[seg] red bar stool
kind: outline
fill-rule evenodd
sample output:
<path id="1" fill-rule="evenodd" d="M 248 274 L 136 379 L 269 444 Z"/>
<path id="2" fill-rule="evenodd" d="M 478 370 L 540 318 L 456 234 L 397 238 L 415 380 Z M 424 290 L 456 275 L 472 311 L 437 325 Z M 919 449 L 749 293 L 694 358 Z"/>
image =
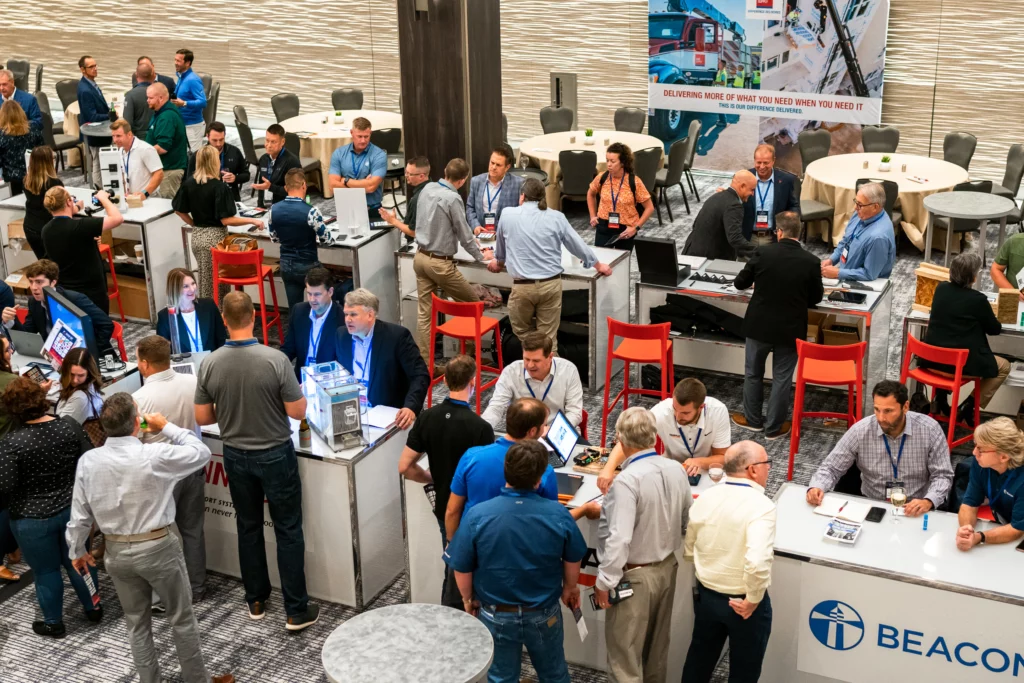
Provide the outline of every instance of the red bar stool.
<path id="1" fill-rule="evenodd" d="M 623 411 L 628 408 L 628 396 L 632 394 L 657 396 L 665 400 L 670 394 L 674 385 L 674 375 L 672 343 L 669 339 L 670 323 L 665 323 L 650 325 L 636 325 L 622 322 L 608 317 L 608 348 L 613 349 L 616 337 L 622 337 L 622 342 L 608 353 L 607 357 L 600 446 L 605 446 L 609 411 L 617 404 L 620 396 L 623 400 Z M 630 367 L 631 363 L 655 363 L 661 365 L 661 391 L 629 387 Z M 624 362 L 623 387 L 609 406 L 610 389 L 613 362 L 616 358 Z"/>
<path id="2" fill-rule="evenodd" d="M 125 317 L 116 274 L 114 267 L 114 262 L 111 248 L 108 244 L 99 243 L 99 250 L 101 257 L 105 255 L 109 265 L 111 279 L 112 281 L 112 289 L 108 289 L 108 298 L 112 299 L 116 299 L 120 314 L 121 321 L 125 323 Z"/>
<path id="3" fill-rule="evenodd" d="M 112 337 L 117 343 L 121 360 L 127 362 L 128 359 L 123 337 L 123 326 L 116 321 L 112 321 L 114 328 L 112 335 Z"/>
<path id="4" fill-rule="evenodd" d="M 439 298 L 432 293 L 431 329 L 428 340 L 429 350 L 429 372 L 433 372 L 435 361 L 435 341 L 437 333 L 460 340 L 460 353 L 465 353 L 466 342 L 472 339 L 475 343 L 476 381 L 476 410 L 479 415 L 481 404 L 481 394 L 496 383 L 503 369 L 503 364 L 500 335 L 497 319 L 483 315 L 484 306 L 483 302 L 454 302 Z M 481 336 L 493 330 L 498 359 L 498 367 L 482 366 L 481 361 Z M 428 407 L 432 406 L 432 390 L 435 385 L 443 381 L 443 374 L 431 380 L 427 398 Z M 481 385 L 481 376 L 482 370 L 496 375 L 493 380 Z M 437 325 L 437 317 L 439 313 L 450 317 L 442 325 Z"/>
<path id="5" fill-rule="evenodd" d="M 248 284 L 257 287 L 259 294 L 259 314 L 262 320 L 263 344 L 268 345 L 269 323 L 275 323 L 282 343 L 284 339 L 272 268 L 263 264 L 263 249 L 244 252 L 229 252 L 211 248 L 213 264 L 213 292 L 215 303 L 219 304 L 219 284 L 231 285 L 238 291 Z M 246 277 L 227 277 L 220 275 L 220 266 L 250 266 L 254 275 Z M 268 315 L 263 285 L 264 280 L 269 281 L 274 310 L 273 314 Z"/>
<path id="6" fill-rule="evenodd" d="M 799 447 L 801 423 L 804 418 L 820 417 L 845 419 L 850 427 L 862 417 L 862 397 L 858 396 L 863 377 L 863 359 L 867 342 L 840 346 L 828 346 L 810 343 L 797 339 L 798 364 L 796 370 L 796 386 L 787 480 L 792 480 L 795 456 Z M 806 383 L 835 386 L 846 385 L 848 392 L 848 409 L 846 413 L 815 411 L 803 411 Z"/>
<path id="7" fill-rule="evenodd" d="M 908 377 L 933 388 L 952 392 L 950 417 L 928 414 L 938 421 L 948 423 L 947 441 L 951 451 L 956 446 L 973 440 L 973 430 L 965 422 L 957 423 L 957 417 L 960 391 L 965 385 L 974 382 L 974 425 L 980 424 L 980 378 L 963 375 L 963 369 L 969 354 L 969 349 L 953 349 L 934 346 L 918 340 L 912 335 L 908 335 L 907 346 L 899 380 L 906 385 Z M 955 371 L 951 378 L 921 367 L 909 368 L 913 356 L 935 363 L 954 366 Z M 958 440 L 954 439 L 955 428 L 958 424 L 969 431 L 968 435 Z"/>

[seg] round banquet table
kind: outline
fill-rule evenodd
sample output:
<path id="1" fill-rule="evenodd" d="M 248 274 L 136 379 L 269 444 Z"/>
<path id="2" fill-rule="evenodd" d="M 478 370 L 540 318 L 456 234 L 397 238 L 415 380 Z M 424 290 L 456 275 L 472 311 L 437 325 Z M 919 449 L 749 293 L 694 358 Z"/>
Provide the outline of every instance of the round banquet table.
<path id="1" fill-rule="evenodd" d="M 593 136 L 595 144 L 591 146 L 584 145 L 585 131 L 572 131 L 546 134 L 527 139 L 520 144 L 518 152 L 521 160 L 523 155 L 527 156 L 548 175 L 547 198 L 548 205 L 554 208 L 561 208 L 559 152 L 567 150 L 591 150 L 597 154 L 597 173 L 603 173 L 606 169 L 605 154 L 607 138 L 609 144 L 617 142 L 625 144 L 635 153 L 639 150 L 655 147 L 662 151 L 662 165 L 664 161 L 664 142 L 653 136 L 622 131 L 595 130 Z M 575 144 L 569 141 L 573 135 L 576 139 Z M 654 188 L 646 188 L 653 194 Z"/>
<path id="2" fill-rule="evenodd" d="M 486 626 L 477 619 L 464 612 L 439 605 L 417 603 L 393 605 L 364 612 L 339 625 L 328 637 L 322 648 L 322 661 L 328 680 L 334 683 L 473 683 L 485 681 L 493 658 L 493 640 Z"/>
<path id="3" fill-rule="evenodd" d="M 350 132 L 352 121 L 359 116 L 369 120 L 373 130 L 393 128 L 402 129 L 402 115 L 392 112 L 369 110 L 343 110 L 344 123 L 335 125 L 334 120 L 334 110 L 299 115 L 279 122 L 287 132 L 309 134 L 300 136 L 300 155 L 304 157 L 312 157 L 320 160 L 326 186 L 331 157 L 334 150 L 351 142 Z M 333 189 L 325 187 L 322 192 L 327 199 L 333 196 Z M 324 123 L 325 116 L 328 122 Z"/>
<path id="4" fill-rule="evenodd" d="M 856 181 L 861 178 L 883 179 L 898 182 L 899 196 L 897 205 L 903 215 L 902 230 L 918 249 L 925 250 L 924 232 L 929 217 L 923 199 L 930 194 L 951 190 L 956 184 L 968 181 L 968 172 L 959 166 L 940 159 L 906 154 L 891 153 L 890 172 L 879 172 L 878 167 L 883 153 L 856 153 L 830 156 L 812 162 L 806 169 L 800 198 L 823 202 L 835 208 L 833 238 L 835 245 L 839 242 L 854 211 Z M 926 181 L 921 183 L 910 180 L 913 175 L 922 178 Z M 863 168 L 864 161 L 868 161 L 868 169 Z M 902 171 L 903 164 L 907 164 L 907 172 Z M 807 229 L 810 236 L 811 225 Z"/>

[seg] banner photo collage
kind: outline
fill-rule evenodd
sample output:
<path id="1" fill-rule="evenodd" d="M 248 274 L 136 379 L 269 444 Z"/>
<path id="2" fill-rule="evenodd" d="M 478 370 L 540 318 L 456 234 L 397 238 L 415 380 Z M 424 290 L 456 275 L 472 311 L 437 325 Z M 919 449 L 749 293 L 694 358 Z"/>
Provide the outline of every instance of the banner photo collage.
<path id="1" fill-rule="evenodd" d="M 860 151 L 860 126 L 880 123 L 889 0 L 649 0 L 649 132 L 669 144 L 687 136 L 692 121 L 701 122 L 695 167 L 710 170 L 733 171 L 751 166 L 753 147 L 762 142 L 775 145 L 778 166 L 795 173 L 802 171 L 796 138 L 802 130 L 825 128 L 832 134 L 832 154 Z"/>

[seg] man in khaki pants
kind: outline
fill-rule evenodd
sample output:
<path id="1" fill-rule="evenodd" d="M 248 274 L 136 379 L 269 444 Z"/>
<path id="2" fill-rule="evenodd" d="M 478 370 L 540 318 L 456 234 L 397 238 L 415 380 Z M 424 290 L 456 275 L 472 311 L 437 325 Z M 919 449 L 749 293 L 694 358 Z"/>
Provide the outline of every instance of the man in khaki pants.
<path id="1" fill-rule="evenodd" d="M 473 233 L 467 221 L 465 206 L 458 191 L 469 177 L 469 166 L 463 159 L 455 158 L 447 164 L 443 181 L 425 183 L 418 195 L 416 240 L 418 249 L 413 261 L 413 268 L 417 278 L 418 306 L 417 344 L 425 363 L 429 363 L 429 334 L 432 311 L 432 295 L 441 291 L 450 298 L 460 302 L 479 301 L 471 286 L 457 269 L 454 258 L 460 243 L 473 258 L 480 262 L 487 260 L 476 243 Z"/>
<path id="2" fill-rule="evenodd" d="M 616 423 L 616 433 L 626 459 L 606 494 L 599 523 L 597 554 L 601 561 L 595 587 L 595 597 L 600 608 L 607 609 L 606 628 L 609 678 L 617 683 L 665 683 L 667 674 L 667 661 L 678 563 L 674 553 L 682 544 L 692 498 L 686 473 L 677 461 L 659 456 L 655 450 L 657 430 L 654 416 L 644 408 L 632 407 L 622 412 Z M 627 592 L 625 582 L 629 582 L 632 595 L 622 596 L 619 591 Z M 613 588 L 617 595 L 609 596 Z"/>
<path id="3" fill-rule="evenodd" d="M 504 265 L 513 278 L 513 287 L 508 303 L 510 320 L 514 334 L 521 340 L 526 333 L 536 330 L 552 340 L 553 348 L 557 352 L 557 331 L 561 317 L 562 297 L 562 246 L 582 261 L 583 267 L 594 268 L 603 275 L 610 275 L 612 271 L 608 265 L 597 261 L 594 251 L 585 244 L 561 212 L 547 208 L 544 185 L 535 179 L 527 179 L 523 184 L 519 207 L 506 208 L 499 219 L 496 236 L 495 259 L 488 264 L 488 269 L 497 274 Z"/>

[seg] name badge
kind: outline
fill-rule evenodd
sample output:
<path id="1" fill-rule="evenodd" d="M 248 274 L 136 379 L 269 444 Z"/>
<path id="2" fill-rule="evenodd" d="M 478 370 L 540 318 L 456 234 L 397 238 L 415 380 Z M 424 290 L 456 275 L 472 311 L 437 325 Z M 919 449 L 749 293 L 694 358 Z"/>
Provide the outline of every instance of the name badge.
<path id="1" fill-rule="evenodd" d="M 906 490 L 905 482 L 898 480 L 891 480 L 885 482 L 885 498 L 887 502 L 890 501 L 893 489 L 899 488 L 900 489 Z"/>
<path id="2" fill-rule="evenodd" d="M 494 226 L 496 223 L 496 213 L 484 213 L 484 224 L 488 226 Z"/>
<path id="3" fill-rule="evenodd" d="M 849 252 L 849 248 L 847 247 L 842 251 L 840 259 L 840 262 L 844 264 L 848 261 L 847 260 Z"/>
<path id="4" fill-rule="evenodd" d="M 1018 289 L 1024 289 L 1024 269 L 1023 269 L 1017 273 L 1016 277 L 1016 281 Z"/>
<path id="5" fill-rule="evenodd" d="M 758 230 L 769 230 L 769 215 L 767 211 L 757 211 L 755 217 L 755 228 Z"/>
<path id="6" fill-rule="evenodd" d="M 613 227 L 618 228 L 620 224 L 620 217 L 619 213 L 615 212 L 609 213 L 608 221 L 609 227 Z"/>

